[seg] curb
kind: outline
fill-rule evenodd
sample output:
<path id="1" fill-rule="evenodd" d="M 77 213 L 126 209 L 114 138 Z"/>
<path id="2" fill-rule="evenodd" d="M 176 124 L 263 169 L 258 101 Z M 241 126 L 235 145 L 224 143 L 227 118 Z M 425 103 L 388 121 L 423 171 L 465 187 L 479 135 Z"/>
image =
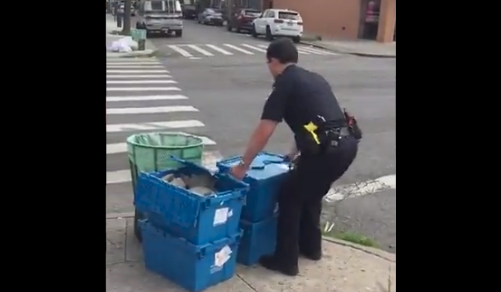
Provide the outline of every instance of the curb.
<path id="1" fill-rule="evenodd" d="M 390 262 L 396 263 L 396 255 L 374 248 L 364 246 L 353 243 L 350 242 L 323 236 L 323 240 L 333 244 L 335 244 L 350 248 L 372 255 Z M 134 217 L 134 212 L 125 212 L 121 213 L 111 213 L 106 215 L 106 220 L 118 220 L 130 218 Z"/>
<path id="2" fill-rule="evenodd" d="M 387 252 L 376 248 L 373 248 L 360 245 L 350 242 L 332 238 L 330 237 L 323 236 L 323 240 L 331 243 L 347 247 L 366 253 L 380 258 L 386 260 L 390 262 L 396 263 L 396 255 Z"/>
<path id="3" fill-rule="evenodd" d="M 333 49 L 326 46 L 320 45 L 312 42 L 304 41 L 299 42 L 304 45 L 308 45 L 313 47 L 322 49 L 335 52 L 338 53 L 348 54 L 362 57 L 381 58 L 396 58 L 396 55 L 383 55 L 364 53 L 354 52 L 339 50 Z"/>

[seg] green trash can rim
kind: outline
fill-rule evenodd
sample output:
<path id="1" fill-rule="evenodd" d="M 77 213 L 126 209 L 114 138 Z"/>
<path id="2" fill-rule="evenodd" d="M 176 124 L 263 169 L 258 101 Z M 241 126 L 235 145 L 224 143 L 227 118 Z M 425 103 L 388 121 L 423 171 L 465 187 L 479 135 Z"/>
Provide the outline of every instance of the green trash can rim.
<path id="1" fill-rule="evenodd" d="M 163 149 L 187 149 L 192 148 L 199 147 L 203 145 L 203 140 L 199 137 L 194 135 L 181 132 L 148 132 L 150 133 L 146 133 L 134 134 L 126 138 L 127 144 L 129 144 L 138 147 L 148 148 Z M 136 136 L 145 135 L 149 135 L 153 134 L 157 134 L 183 136 L 193 138 L 199 142 L 186 146 L 173 146 L 153 145 L 146 145 L 140 144 L 135 142 L 134 139 Z"/>

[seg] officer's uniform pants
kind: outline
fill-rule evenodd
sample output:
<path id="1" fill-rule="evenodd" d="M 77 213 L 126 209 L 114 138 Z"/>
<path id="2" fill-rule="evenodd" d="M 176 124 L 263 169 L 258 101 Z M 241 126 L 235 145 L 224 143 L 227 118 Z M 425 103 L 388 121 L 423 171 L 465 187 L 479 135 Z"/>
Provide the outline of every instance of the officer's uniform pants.
<path id="1" fill-rule="evenodd" d="M 322 154 L 314 155 L 302 153 L 295 169 L 291 171 L 280 191 L 278 200 L 279 206 L 279 211 L 277 235 L 277 244 L 275 254 L 276 260 L 284 267 L 297 266 L 299 252 L 309 256 L 321 253 L 322 234 L 320 224 L 320 220 L 323 198 L 328 192 L 332 183 L 341 177 L 349 167 L 356 157 L 358 146 L 356 140 L 351 137 L 345 137 L 340 141 L 338 146 Z"/>

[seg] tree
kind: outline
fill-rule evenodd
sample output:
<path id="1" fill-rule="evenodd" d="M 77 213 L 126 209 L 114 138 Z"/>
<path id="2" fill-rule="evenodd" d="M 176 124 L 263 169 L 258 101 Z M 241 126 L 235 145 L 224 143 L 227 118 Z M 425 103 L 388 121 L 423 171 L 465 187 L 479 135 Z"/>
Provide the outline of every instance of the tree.
<path id="1" fill-rule="evenodd" d="M 131 12 L 132 0 L 125 0 L 124 3 L 124 11 L 123 28 L 122 33 L 125 35 L 130 35 L 131 25 Z"/>

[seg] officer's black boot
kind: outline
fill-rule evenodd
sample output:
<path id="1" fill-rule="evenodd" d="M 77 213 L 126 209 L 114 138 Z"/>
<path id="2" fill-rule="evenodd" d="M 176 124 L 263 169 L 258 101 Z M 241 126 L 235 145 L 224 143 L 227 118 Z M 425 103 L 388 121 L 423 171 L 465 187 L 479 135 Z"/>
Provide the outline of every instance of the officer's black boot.
<path id="1" fill-rule="evenodd" d="M 321 259 L 322 257 L 322 253 L 321 251 L 313 252 L 309 252 L 301 250 L 300 249 L 300 254 L 304 257 L 310 260 L 317 261 Z"/>
<path id="2" fill-rule="evenodd" d="M 273 256 L 263 256 L 262 258 L 261 256 L 259 263 L 265 268 L 271 270 L 280 272 L 288 276 L 294 276 L 298 275 L 299 271 L 299 270 L 297 265 L 293 266 L 286 266 L 284 265 Z"/>

